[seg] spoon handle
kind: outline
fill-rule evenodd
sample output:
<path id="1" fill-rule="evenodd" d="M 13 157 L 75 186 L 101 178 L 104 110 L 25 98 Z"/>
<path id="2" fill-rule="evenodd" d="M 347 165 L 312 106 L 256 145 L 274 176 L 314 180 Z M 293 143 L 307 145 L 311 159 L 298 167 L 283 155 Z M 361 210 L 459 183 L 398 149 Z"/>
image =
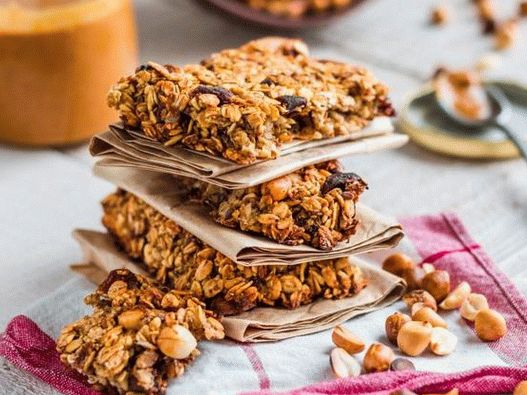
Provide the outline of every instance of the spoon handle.
<path id="1" fill-rule="evenodd" d="M 517 132 L 512 130 L 508 127 L 501 123 L 496 123 L 496 126 L 502 130 L 513 143 L 517 148 L 521 156 L 527 161 L 527 142 L 524 137 L 526 137 Z"/>

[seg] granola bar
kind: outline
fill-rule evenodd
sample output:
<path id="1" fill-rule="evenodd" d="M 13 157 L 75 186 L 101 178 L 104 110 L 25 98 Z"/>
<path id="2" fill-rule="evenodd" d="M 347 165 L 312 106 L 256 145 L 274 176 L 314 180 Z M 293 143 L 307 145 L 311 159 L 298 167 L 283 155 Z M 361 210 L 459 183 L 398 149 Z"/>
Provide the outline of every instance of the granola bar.
<path id="1" fill-rule="evenodd" d="M 265 11 L 272 14 L 292 18 L 300 17 L 306 14 L 315 14 L 328 11 L 342 9 L 352 4 L 352 0 L 245 0 L 246 3 L 252 8 Z"/>
<path id="2" fill-rule="evenodd" d="M 176 290 L 189 291 L 196 297 L 206 302 L 216 312 L 223 315 L 232 315 L 260 306 L 277 306 L 293 308 L 312 302 L 315 298 L 343 298 L 359 292 L 367 283 L 359 267 L 350 263 L 347 258 L 305 263 L 291 266 L 283 265 L 272 265 L 253 267 L 246 267 L 235 263 L 194 236 L 133 195 L 123 190 L 119 190 L 104 199 L 103 204 L 104 211 L 103 224 L 115 238 L 116 242 L 128 255 L 141 263 L 147 271 L 160 282 Z"/>
<path id="3" fill-rule="evenodd" d="M 393 115 L 394 111 L 387 97 L 387 88 L 363 68 L 337 62 L 317 60 L 309 57 L 306 45 L 300 40 L 276 38 L 265 38 L 250 42 L 237 49 L 230 49 L 214 54 L 199 64 L 181 67 L 151 63 L 137 69 L 135 73 L 120 80 L 108 94 L 108 105 L 117 110 L 125 126 L 140 130 L 147 136 L 162 142 L 167 146 L 180 145 L 242 164 L 248 164 L 261 159 L 271 159 L 277 156 L 281 145 L 294 139 L 313 140 L 348 134 L 363 127 L 376 116 Z"/>
<path id="4" fill-rule="evenodd" d="M 230 227 L 261 234 L 280 243 L 291 245 L 307 244 L 322 250 L 331 250 L 338 242 L 346 239 L 357 231 L 358 221 L 356 217 L 355 204 L 368 185 L 355 173 L 342 173 L 338 161 L 329 161 L 321 164 L 305 167 L 290 174 L 254 187 L 236 190 L 225 189 L 202 181 L 178 178 L 180 185 L 190 190 L 191 196 L 207 205 L 211 208 L 211 215 L 218 223 Z"/>
<path id="5" fill-rule="evenodd" d="M 204 304 L 188 294 L 175 291 L 167 291 L 154 285 L 142 276 L 136 275 L 125 269 L 113 270 L 94 293 L 86 297 L 84 302 L 94 307 L 93 313 L 68 325 L 62 330 L 57 342 L 57 349 L 64 364 L 84 375 L 95 388 L 109 392 L 122 394 L 141 393 L 152 395 L 165 393 L 169 379 L 183 374 L 187 365 L 198 356 L 197 341 L 203 339 L 211 340 L 222 339 L 224 335 L 223 326 L 214 317 L 213 313 L 204 309 Z"/>

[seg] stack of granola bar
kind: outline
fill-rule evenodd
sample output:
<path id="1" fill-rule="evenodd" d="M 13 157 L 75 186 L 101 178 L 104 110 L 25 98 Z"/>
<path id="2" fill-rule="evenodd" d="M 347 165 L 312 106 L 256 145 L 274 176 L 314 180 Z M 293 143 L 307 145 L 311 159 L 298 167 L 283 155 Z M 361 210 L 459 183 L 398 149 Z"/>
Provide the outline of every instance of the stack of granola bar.
<path id="1" fill-rule="evenodd" d="M 62 360 L 103 388 L 125 392 L 163 393 L 167 378 L 177 376 L 197 354 L 196 339 L 214 340 L 224 337 L 220 317 L 235 315 L 260 307 L 294 309 L 321 299 L 342 299 L 359 293 L 369 283 L 361 268 L 344 256 L 320 259 L 343 243 L 347 243 L 361 226 L 361 213 L 357 201 L 368 186 L 360 176 L 343 170 L 337 160 L 320 160 L 247 188 L 231 189 L 194 178 L 176 176 L 162 187 L 164 193 L 180 195 L 184 205 L 193 205 L 209 215 L 209 221 L 256 239 L 261 238 L 291 250 L 306 245 L 312 253 L 298 264 L 243 265 L 223 249 L 221 240 L 215 240 L 215 249 L 186 227 L 166 215 L 166 210 L 147 196 L 140 197 L 121 187 L 103 200 L 103 223 L 118 248 L 149 276 L 150 280 L 125 270 L 114 271 L 86 302 L 94 307 L 94 313 L 65 328 L 58 342 Z M 165 148 L 182 147 L 196 159 L 212 157 L 230 161 L 241 169 L 266 160 L 271 168 L 284 145 L 300 141 L 324 141 L 348 135 L 367 126 L 375 118 L 394 115 L 385 87 L 365 69 L 337 62 L 317 60 L 309 57 L 305 44 L 298 40 L 267 38 L 215 54 L 196 65 L 181 67 L 149 63 L 118 82 L 108 94 L 108 104 L 119 112 L 123 127 L 134 138 L 148 138 L 150 143 Z M 172 206 L 167 209 L 176 212 L 182 208 Z"/>

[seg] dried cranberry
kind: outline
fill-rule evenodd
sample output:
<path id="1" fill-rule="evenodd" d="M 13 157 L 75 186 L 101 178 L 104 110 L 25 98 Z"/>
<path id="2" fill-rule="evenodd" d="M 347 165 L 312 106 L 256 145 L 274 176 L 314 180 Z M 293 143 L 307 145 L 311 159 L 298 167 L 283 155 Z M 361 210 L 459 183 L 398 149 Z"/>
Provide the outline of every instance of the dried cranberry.
<path id="1" fill-rule="evenodd" d="M 354 173 L 332 173 L 326 180 L 321 189 L 322 194 L 325 194 L 336 188 L 339 188 L 343 191 L 345 191 L 352 186 L 352 184 L 359 182 L 364 185 L 367 185 L 361 178 L 361 177 Z"/>
<path id="2" fill-rule="evenodd" d="M 286 108 L 289 113 L 293 111 L 299 107 L 306 106 L 307 102 L 306 98 L 299 96 L 289 95 L 285 95 L 277 98 L 278 101 Z"/>
<path id="3" fill-rule="evenodd" d="M 381 99 L 378 106 L 378 110 L 380 114 L 391 117 L 396 115 L 396 112 L 391 102 L 387 99 Z"/>
<path id="4" fill-rule="evenodd" d="M 200 85 L 192 91 L 190 95 L 192 97 L 203 94 L 212 94 L 218 97 L 221 105 L 226 104 L 230 102 L 233 96 L 232 92 L 222 87 L 209 86 L 205 85 Z"/>

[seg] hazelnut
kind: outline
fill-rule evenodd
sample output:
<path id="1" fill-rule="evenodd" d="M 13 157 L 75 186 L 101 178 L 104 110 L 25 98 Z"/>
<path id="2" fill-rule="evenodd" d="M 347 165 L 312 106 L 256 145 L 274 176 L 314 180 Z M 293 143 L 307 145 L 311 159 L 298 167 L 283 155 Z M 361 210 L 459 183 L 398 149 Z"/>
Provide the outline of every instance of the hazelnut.
<path id="1" fill-rule="evenodd" d="M 119 325 L 127 329 L 139 329 L 142 325 L 142 320 L 144 316 L 144 311 L 137 309 L 125 311 L 119 315 L 118 319 Z"/>
<path id="2" fill-rule="evenodd" d="M 417 321 L 410 321 L 403 325 L 399 331 L 397 339 L 398 346 L 402 352 L 410 356 L 417 356 L 424 352 L 430 343 L 432 328 L 431 324 Z"/>
<path id="3" fill-rule="evenodd" d="M 386 271 L 398 276 L 401 277 L 404 270 L 411 269 L 415 268 L 415 263 L 407 255 L 400 253 L 395 254 L 391 255 L 384 260 L 382 268 Z"/>
<path id="4" fill-rule="evenodd" d="M 527 395 L 527 380 L 523 381 L 522 381 L 517 384 L 514 390 L 513 395 Z"/>
<path id="5" fill-rule="evenodd" d="M 410 310 L 415 303 L 424 303 L 422 304 L 431 308 L 435 311 L 437 311 L 437 306 L 436 301 L 431 294 L 424 290 L 415 290 L 408 293 L 403 296 L 403 301 Z"/>
<path id="6" fill-rule="evenodd" d="M 415 321 L 428 322 L 434 327 L 438 327 L 447 328 L 448 326 L 444 319 L 431 308 L 426 306 L 416 311 L 412 316 L 412 320 Z"/>
<path id="7" fill-rule="evenodd" d="M 287 176 L 284 176 L 279 178 L 272 180 L 264 184 L 263 189 L 264 187 L 264 193 L 270 194 L 274 201 L 280 201 L 286 198 L 292 185 L 291 177 Z"/>
<path id="8" fill-rule="evenodd" d="M 407 289 L 410 291 L 422 288 L 421 285 L 423 279 L 426 274 L 422 267 L 416 267 L 412 269 L 406 269 L 401 273 L 400 277 L 404 279 L 407 284 Z"/>
<path id="9" fill-rule="evenodd" d="M 399 312 L 395 312 L 388 316 L 385 322 L 385 329 L 387 337 L 391 343 L 397 345 L 397 336 L 400 329 L 403 325 L 412 319 L 407 315 Z"/>
<path id="10" fill-rule="evenodd" d="M 167 356 L 176 359 L 184 359 L 188 357 L 197 346 L 197 342 L 195 338 L 189 330 L 183 326 L 179 325 L 172 325 L 174 326 L 162 328 L 157 339 L 157 344 L 160 350 Z"/>
<path id="11" fill-rule="evenodd" d="M 503 316 L 498 312 L 494 310 L 486 308 L 479 311 L 475 317 L 475 330 L 477 335 L 481 340 L 486 341 L 494 341 L 499 339 L 503 337 L 507 332 L 507 327 L 506 322 Z"/>
<path id="12" fill-rule="evenodd" d="M 391 362 L 395 359 L 395 355 L 392 349 L 387 346 L 383 344 L 377 343 L 373 343 L 368 349 L 364 357 L 363 364 L 364 369 L 367 373 L 376 372 L 380 372 L 389 370 Z"/>
<path id="13" fill-rule="evenodd" d="M 450 291 L 450 277 L 447 271 L 441 270 L 436 270 L 425 275 L 423 279 L 421 284 L 422 288 L 430 293 L 435 299 L 438 303 L 446 297 Z"/>
<path id="14" fill-rule="evenodd" d="M 432 11 L 430 19 L 431 19 L 431 23 L 435 25 L 444 25 L 448 20 L 448 10 L 444 7 L 437 7 L 432 10 Z"/>
<path id="15" fill-rule="evenodd" d="M 483 294 L 471 293 L 464 301 L 461 306 L 460 311 L 461 316 L 466 319 L 473 322 L 477 314 L 480 310 L 488 308 L 488 303 L 486 298 Z"/>
<path id="16" fill-rule="evenodd" d="M 452 353 L 455 349 L 457 344 L 457 337 L 452 333 L 446 329 L 442 327 L 436 327 L 432 329 L 430 344 L 430 349 L 434 354 L 439 355 L 448 355 Z"/>
<path id="17" fill-rule="evenodd" d="M 463 281 L 452 291 L 448 294 L 446 298 L 440 303 L 439 307 L 445 310 L 449 310 L 456 309 L 460 308 L 462 304 L 471 292 L 471 288 L 469 284 L 465 281 Z"/>
<path id="18" fill-rule="evenodd" d="M 362 352 L 365 348 L 365 343 L 357 336 L 347 329 L 341 326 L 336 326 L 332 333 L 332 340 L 334 344 L 338 347 L 343 349 L 350 354 L 354 354 Z"/>
<path id="19" fill-rule="evenodd" d="M 341 348 L 336 348 L 331 351 L 330 358 L 330 362 L 332 370 L 336 377 L 340 378 L 351 377 L 358 377 L 361 372 L 361 367 L 358 361 L 354 358 L 345 350 Z"/>

